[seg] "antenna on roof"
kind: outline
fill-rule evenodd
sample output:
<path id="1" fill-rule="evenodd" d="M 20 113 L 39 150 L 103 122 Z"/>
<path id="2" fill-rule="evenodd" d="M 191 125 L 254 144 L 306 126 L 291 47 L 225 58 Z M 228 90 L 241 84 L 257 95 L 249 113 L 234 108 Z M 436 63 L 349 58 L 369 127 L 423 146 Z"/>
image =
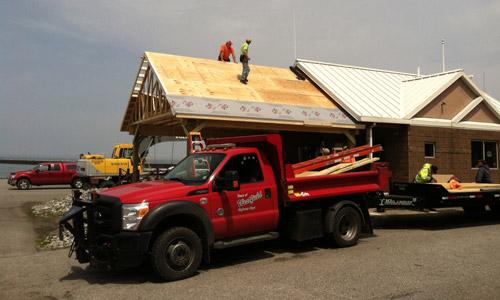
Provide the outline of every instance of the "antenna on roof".
<path id="1" fill-rule="evenodd" d="M 445 72 L 445 40 L 443 40 L 445 39 L 441 40 L 442 50 L 442 72 Z"/>
<path id="2" fill-rule="evenodd" d="M 417 76 L 420 77 L 421 75 L 421 71 L 420 66 L 417 66 Z"/>
<path id="3" fill-rule="evenodd" d="M 484 92 L 486 90 L 485 87 L 485 73 L 483 70 L 483 79 L 482 77 L 483 81 L 482 84 L 483 82 L 483 88 L 482 86 Z"/>
<path id="4" fill-rule="evenodd" d="M 294 59 L 297 59 L 297 51 L 296 28 L 295 11 L 295 9 L 292 1 L 292 17 L 293 35 L 293 39 L 294 55 Z"/>

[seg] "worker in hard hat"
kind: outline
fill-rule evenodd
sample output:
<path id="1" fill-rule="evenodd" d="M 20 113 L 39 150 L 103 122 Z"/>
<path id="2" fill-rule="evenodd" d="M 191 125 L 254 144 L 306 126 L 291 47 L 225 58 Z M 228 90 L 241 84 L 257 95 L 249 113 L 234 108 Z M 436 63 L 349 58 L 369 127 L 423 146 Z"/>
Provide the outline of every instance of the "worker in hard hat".
<path id="1" fill-rule="evenodd" d="M 220 46 L 220 50 L 218 58 L 218 61 L 230 62 L 230 56 L 232 56 L 234 64 L 235 63 L 237 63 L 232 45 L 232 41 L 229 40 Z"/>
<path id="2" fill-rule="evenodd" d="M 436 181 L 432 176 L 437 173 L 438 169 L 438 167 L 429 163 L 425 163 L 422 168 L 415 177 L 414 182 L 419 183 L 427 183 L 436 182 Z"/>
<path id="3" fill-rule="evenodd" d="M 249 62 L 250 58 L 248 54 L 249 46 L 252 41 L 251 39 L 246 39 L 245 43 L 241 46 L 240 62 L 242 63 L 243 67 L 242 73 L 240 78 L 240 82 L 244 84 L 248 84 L 248 77 L 250 70 L 248 62 Z"/>

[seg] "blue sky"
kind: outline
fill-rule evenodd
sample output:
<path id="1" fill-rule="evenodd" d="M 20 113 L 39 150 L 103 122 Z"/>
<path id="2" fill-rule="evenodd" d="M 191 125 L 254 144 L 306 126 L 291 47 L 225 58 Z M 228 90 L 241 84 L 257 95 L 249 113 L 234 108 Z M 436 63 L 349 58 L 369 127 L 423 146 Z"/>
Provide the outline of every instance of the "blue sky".
<path id="1" fill-rule="evenodd" d="M 194 0 L 174 1 L 13 1 L 1 0 L 0 5 L 0 34 L 2 41 L 0 48 L 0 155 L 53 155 L 75 156 L 82 152 L 108 153 L 114 143 L 131 141 L 130 135 L 118 132 L 142 53 L 146 50 L 216 59 L 218 46 L 229 38 L 238 46 L 247 37 L 253 37 L 251 49 L 252 62 L 257 64 L 286 67 L 292 64 L 294 59 L 292 8 L 296 9 L 297 55 L 302 58 L 415 73 L 418 65 L 424 74 L 441 71 L 441 39 L 446 39 L 447 69 L 465 68 L 466 73 L 475 75 L 475 82 L 482 88 L 484 72 L 486 91 L 496 98 L 500 98 L 500 1 L 341 1 L 198 1 Z M 183 146 L 177 148 L 175 156 L 182 155 Z"/>

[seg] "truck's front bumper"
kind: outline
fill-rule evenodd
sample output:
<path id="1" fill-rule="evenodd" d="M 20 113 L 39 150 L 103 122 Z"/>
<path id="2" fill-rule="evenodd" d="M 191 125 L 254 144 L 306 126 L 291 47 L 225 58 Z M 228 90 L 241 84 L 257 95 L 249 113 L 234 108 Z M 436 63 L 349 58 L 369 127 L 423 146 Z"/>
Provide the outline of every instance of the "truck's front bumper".
<path id="1" fill-rule="evenodd" d="M 8 180 L 7 181 L 8 184 L 12 186 L 15 186 L 17 182 L 17 180 L 13 177 L 9 176 Z"/>
<path id="2" fill-rule="evenodd" d="M 94 262 L 111 266 L 115 269 L 121 269 L 139 266 L 143 263 L 145 257 L 148 252 L 150 237 L 151 239 L 152 232 L 121 232 L 111 235 L 101 234 L 96 236 L 97 240 L 96 244 L 91 244 L 88 250 L 90 255 L 90 262 Z"/>
<path id="3" fill-rule="evenodd" d="M 118 223 L 113 226 L 114 220 L 107 217 L 119 218 L 121 222 L 121 213 L 113 212 L 113 210 L 121 210 L 121 205 L 115 205 L 108 200 L 108 204 L 112 206 L 103 207 L 102 203 L 91 201 L 81 200 L 79 192 L 75 191 L 72 208 L 59 221 L 61 234 L 64 228 L 71 232 L 74 238 L 74 244 L 69 252 L 75 251 L 77 260 L 81 263 L 91 262 L 100 265 L 108 265 L 115 269 L 120 269 L 137 266 L 141 265 L 148 252 L 152 232 L 142 232 L 126 231 L 120 230 Z"/>

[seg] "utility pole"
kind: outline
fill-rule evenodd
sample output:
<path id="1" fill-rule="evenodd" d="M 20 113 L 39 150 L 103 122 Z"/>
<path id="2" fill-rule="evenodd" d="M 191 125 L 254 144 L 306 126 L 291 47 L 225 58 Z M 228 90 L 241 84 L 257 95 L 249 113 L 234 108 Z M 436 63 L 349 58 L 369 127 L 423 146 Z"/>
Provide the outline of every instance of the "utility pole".
<path id="1" fill-rule="evenodd" d="M 443 40 L 441 41 L 442 49 L 442 72 L 445 72 L 445 40 Z"/>

